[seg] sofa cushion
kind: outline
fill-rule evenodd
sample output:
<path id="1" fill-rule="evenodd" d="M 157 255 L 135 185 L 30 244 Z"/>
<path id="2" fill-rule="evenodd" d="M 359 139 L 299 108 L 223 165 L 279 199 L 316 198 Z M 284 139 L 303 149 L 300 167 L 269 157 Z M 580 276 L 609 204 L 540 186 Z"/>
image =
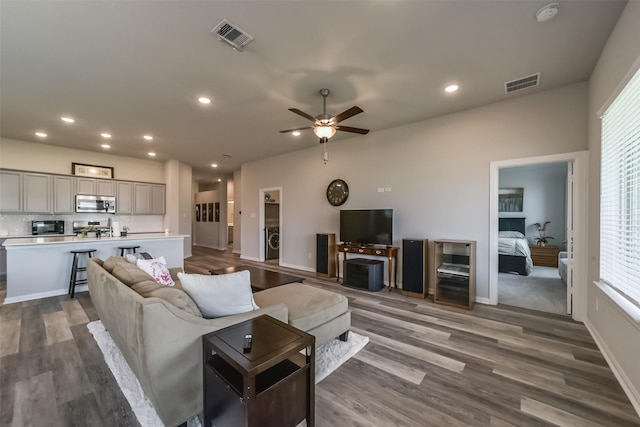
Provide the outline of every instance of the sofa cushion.
<path id="1" fill-rule="evenodd" d="M 267 289 L 253 294 L 257 304 L 263 307 L 279 303 L 286 303 L 288 310 L 288 316 L 289 324 L 304 331 L 308 331 L 333 319 L 348 311 L 348 301 L 346 297 L 340 294 L 316 288 L 299 283 L 294 283 Z"/>
<path id="2" fill-rule="evenodd" d="M 189 295 L 196 303 L 204 317 L 213 318 L 232 315 L 259 309 L 254 300 L 250 284 L 250 272 L 245 270 L 235 273 L 220 275 L 205 275 L 178 273 L 182 286 Z"/>
<path id="3" fill-rule="evenodd" d="M 126 261 L 124 257 L 116 256 L 112 256 L 103 262 L 102 266 L 105 270 L 111 274 L 113 270 L 114 267 L 118 264 L 124 262 L 122 261 Z"/>
<path id="4" fill-rule="evenodd" d="M 186 292 L 171 287 L 163 286 L 158 286 L 158 288 L 140 295 L 146 298 L 153 297 L 161 298 L 174 306 L 194 316 L 202 317 L 202 314 L 195 303 Z"/>
<path id="5" fill-rule="evenodd" d="M 144 271 L 148 274 L 152 276 L 160 285 L 173 286 L 174 282 L 169 271 L 167 267 L 165 257 L 161 257 L 147 260 L 145 259 L 137 259 L 136 266 Z"/>
<path id="6" fill-rule="evenodd" d="M 134 284 L 140 282 L 150 280 L 155 280 L 150 275 L 146 273 L 136 266 L 125 261 L 116 264 L 111 273 L 115 277 L 124 284 L 130 287 Z"/>

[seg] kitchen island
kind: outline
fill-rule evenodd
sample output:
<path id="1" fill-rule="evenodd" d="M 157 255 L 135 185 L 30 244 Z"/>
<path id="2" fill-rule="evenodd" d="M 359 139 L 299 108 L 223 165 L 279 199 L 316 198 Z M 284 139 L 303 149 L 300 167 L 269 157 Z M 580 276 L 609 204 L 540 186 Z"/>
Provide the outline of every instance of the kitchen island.
<path id="1" fill-rule="evenodd" d="M 163 233 L 149 233 L 147 234 L 130 234 L 125 237 L 105 237 L 53 236 L 8 239 L 3 243 L 7 257 L 7 290 L 5 304 L 67 294 L 69 286 L 70 274 L 73 257 L 69 251 L 75 250 L 96 249 L 94 256 L 104 260 L 113 255 L 119 255 L 119 246 L 127 246 L 140 245 L 138 252 L 147 252 L 156 257 L 164 256 L 168 267 L 184 267 L 184 238 L 189 236 Z M 87 291 L 88 286 L 77 286 L 75 292 Z"/>

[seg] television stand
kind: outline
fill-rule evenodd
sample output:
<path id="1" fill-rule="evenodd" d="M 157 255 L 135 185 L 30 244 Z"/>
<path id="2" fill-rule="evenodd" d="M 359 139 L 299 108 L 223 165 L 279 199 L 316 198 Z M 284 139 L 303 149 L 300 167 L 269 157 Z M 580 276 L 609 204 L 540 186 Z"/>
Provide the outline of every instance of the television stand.
<path id="1" fill-rule="evenodd" d="M 383 257 L 388 259 L 388 281 L 389 291 L 392 291 L 392 283 L 397 290 L 397 265 L 398 247 L 389 246 L 385 247 L 365 246 L 361 244 L 345 244 L 336 244 L 336 270 L 337 282 L 340 282 L 340 254 L 343 253 L 343 261 L 347 260 L 347 254 L 352 253 L 360 255 L 368 255 L 378 257 Z"/>

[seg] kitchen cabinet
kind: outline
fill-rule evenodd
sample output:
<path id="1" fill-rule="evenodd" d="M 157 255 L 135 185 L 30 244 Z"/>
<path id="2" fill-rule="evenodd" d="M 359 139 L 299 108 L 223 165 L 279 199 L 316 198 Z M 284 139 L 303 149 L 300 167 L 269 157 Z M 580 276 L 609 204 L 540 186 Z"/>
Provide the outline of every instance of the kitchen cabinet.
<path id="1" fill-rule="evenodd" d="M 105 196 L 116 196 L 115 186 L 115 182 L 111 180 L 98 179 L 96 182 L 96 195 Z"/>
<path id="2" fill-rule="evenodd" d="M 122 182 L 118 181 L 116 184 L 116 209 L 117 213 L 122 214 L 132 214 L 132 183 L 128 182 Z"/>
<path id="3" fill-rule="evenodd" d="M 149 214 L 151 205 L 151 193 L 150 184 L 134 183 L 133 185 L 134 193 L 134 201 L 133 205 L 134 209 L 133 214 Z"/>
<path id="4" fill-rule="evenodd" d="M 22 193 L 23 175 L 21 172 L 11 171 L 0 171 L 0 212 L 5 213 L 22 212 Z"/>
<path id="5" fill-rule="evenodd" d="M 74 184 L 75 186 L 74 178 L 66 176 L 53 176 L 53 213 L 74 213 L 75 207 L 74 201 L 75 197 Z"/>
<path id="6" fill-rule="evenodd" d="M 133 200 L 134 214 L 165 214 L 165 185 L 156 184 L 134 183 L 133 186 Z"/>
<path id="7" fill-rule="evenodd" d="M 96 179 L 91 178 L 76 177 L 76 194 L 89 195 L 96 195 Z"/>
<path id="8" fill-rule="evenodd" d="M 157 185 L 151 184 L 151 200 L 150 204 L 151 208 L 151 214 L 165 214 L 165 185 Z"/>
<path id="9" fill-rule="evenodd" d="M 51 175 L 30 173 L 24 173 L 23 176 L 24 181 L 23 194 L 23 202 L 24 200 L 23 212 L 28 213 L 51 213 Z"/>

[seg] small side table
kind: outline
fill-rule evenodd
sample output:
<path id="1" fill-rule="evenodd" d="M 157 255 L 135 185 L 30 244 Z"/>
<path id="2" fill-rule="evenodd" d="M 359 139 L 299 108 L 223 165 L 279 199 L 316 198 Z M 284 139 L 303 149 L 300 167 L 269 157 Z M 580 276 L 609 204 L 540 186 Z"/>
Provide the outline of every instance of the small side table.
<path id="1" fill-rule="evenodd" d="M 559 248 L 556 246 L 548 245 L 544 246 L 536 245 L 530 245 L 530 250 L 533 263 L 535 266 L 558 267 L 558 258 Z"/>
<path id="2" fill-rule="evenodd" d="M 203 345 L 204 426 L 238 426 L 295 427 L 306 418 L 308 427 L 314 426 L 315 397 L 315 337 L 269 316 L 264 315 L 202 336 Z M 243 339 L 246 334 L 253 334 L 251 352 L 243 353 Z"/>

